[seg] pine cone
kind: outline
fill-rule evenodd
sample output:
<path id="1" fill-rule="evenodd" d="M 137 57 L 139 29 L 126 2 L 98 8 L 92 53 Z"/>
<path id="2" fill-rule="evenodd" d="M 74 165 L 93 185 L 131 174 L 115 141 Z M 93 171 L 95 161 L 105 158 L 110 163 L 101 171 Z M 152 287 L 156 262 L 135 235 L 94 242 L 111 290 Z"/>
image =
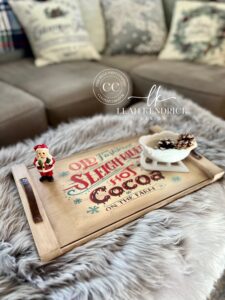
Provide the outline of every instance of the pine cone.
<path id="1" fill-rule="evenodd" d="M 159 141 L 157 147 L 158 145 L 158 149 L 162 150 L 171 149 L 175 148 L 175 146 L 174 142 L 170 139 L 163 139 Z"/>
<path id="2" fill-rule="evenodd" d="M 191 147 L 194 143 L 195 138 L 194 135 L 193 135 L 189 133 L 190 134 L 180 134 L 177 140 L 176 146 L 175 144 L 176 149 L 185 149 Z"/>

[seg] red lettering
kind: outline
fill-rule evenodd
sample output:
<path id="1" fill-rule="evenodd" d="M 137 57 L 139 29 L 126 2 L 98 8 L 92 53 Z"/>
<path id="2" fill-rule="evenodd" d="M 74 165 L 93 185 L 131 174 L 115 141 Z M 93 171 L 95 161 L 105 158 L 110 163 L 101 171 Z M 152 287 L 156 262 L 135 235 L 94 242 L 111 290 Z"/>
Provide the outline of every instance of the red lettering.
<path id="1" fill-rule="evenodd" d="M 97 175 L 99 178 L 100 179 L 102 179 L 103 178 L 105 174 L 102 174 L 102 170 L 100 169 L 95 169 L 94 171 Z"/>
<path id="2" fill-rule="evenodd" d="M 145 185 L 150 183 L 151 179 L 146 175 L 139 175 L 141 176 L 137 176 L 135 179 L 136 182 L 140 185 Z"/>
<path id="3" fill-rule="evenodd" d="M 89 184 L 88 183 L 88 182 L 80 178 L 81 176 L 82 178 L 82 174 L 75 174 L 77 175 L 73 175 L 71 178 L 72 181 L 76 183 L 77 183 L 79 184 L 75 184 L 74 187 L 80 190 L 83 190 L 87 188 Z"/>
<path id="4" fill-rule="evenodd" d="M 116 181 L 121 181 L 121 178 L 117 175 L 113 178 L 115 179 L 110 179 L 110 181 L 114 186 L 116 183 Z"/>
<path id="5" fill-rule="evenodd" d="M 121 186 L 115 186 L 108 190 L 108 194 L 105 195 L 103 198 L 99 199 L 99 197 L 98 193 L 101 192 L 105 192 L 107 193 L 107 188 L 104 186 L 105 187 L 100 187 L 96 189 L 91 193 L 90 197 L 92 201 L 99 204 L 99 203 L 103 203 L 107 201 L 112 197 L 109 196 L 115 197 L 120 196 L 127 190 L 132 190 L 138 187 L 138 185 L 147 185 L 151 183 L 151 180 L 157 180 L 164 179 L 164 177 L 160 171 L 154 171 L 150 173 L 150 176 L 144 174 L 142 175 L 136 176 L 135 179 L 129 179 L 123 182 Z M 112 179 L 110 181 L 111 183 L 116 184 L 116 181 L 121 181 L 121 178 L 126 177 L 128 173 L 123 171 L 122 173 L 118 174 Z M 129 167 L 128 167 L 124 170 L 128 170 L 132 173 L 136 175 L 136 172 Z M 151 190 L 155 190 L 155 187 L 151 187 Z M 145 193 L 142 191 L 140 191 L 140 193 Z M 126 199 L 122 201 L 127 201 Z"/>
<path id="6" fill-rule="evenodd" d="M 102 168 L 106 174 L 107 176 L 110 172 L 110 169 L 106 167 L 108 166 L 104 165 L 103 164 Z"/>
<path id="7" fill-rule="evenodd" d="M 132 179 L 125 181 L 122 185 L 122 187 L 126 190 L 131 190 L 136 188 L 137 186 L 137 184 L 132 182 L 134 181 L 132 180 L 134 179 Z M 131 187 L 130 183 L 132 183 L 133 183 L 133 184 Z"/>
<path id="8" fill-rule="evenodd" d="M 116 157 L 114 160 L 116 162 L 116 166 L 120 166 L 118 165 L 123 166 L 124 165 L 123 162 L 121 162 L 119 158 Z"/>
<path id="9" fill-rule="evenodd" d="M 74 162 L 76 163 L 72 163 L 69 165 L 69 169 L 74 170 L 72 171 L 77 171 L 81 169 L 81 164 L 78 162 Z"/>
<path id="10" fill-rule="evenodd" d="M 106 163 L 101 167 L 103 167 L 110 171 L 114 170 L 117 166 L 117 165 L 114 160 L 112 160 Z"/>
<path id="11" fill-rule="evenodd" d="M 131 166 L 133 166 L 133 164 L 129 166 L 125 169 L 131 172 L 131 174 L 136 175 L 138 174 L 133 170 L 132 170 Z"/>
<path id="12" fill-rule="evenodd" d="M 152 180 L 157 181 L 161 179 L 164 179 L 165 178 L 160 171 L 153 171 L 150 173 L 150 177 L 151 175 Z"/>
<path id="13" fill-rule="evenodd" d="M 122 187 L 117 186 L 115 187 L 114 187 L 109 190 L 109 194 L 112 196 L 121 196 L 123 193 L 124 192 Z"/>
<path id="14" fill-rule="evenodd" d="M 93 176 L 89 173 L 91 172 L 86 172 L 88 173 L 85 173 L 86 178 L 87 177 L 91 184 L 92 185 L 98 181 L 99 179 L 100 178 L 94 179 Z"/>
<path id="15" fill-rule="evenodd" d="M 98 198 L 98 193 L 101 192 L 106 192 L 106 187 L 104 186 L 105 187 L 100 187 L 92 191 L 90 195 L 90 200 L 97 204 L 102 203 L 103 203 L 107 202 L 110 198 L 110 196 L 108 195 L 106 195 L 102 198 L 104 199 L 98 199 L 97 196 Z"/>
<path id="16" fill-rule="evenodd" d="M 91 157 L 93 158 L 89 158 L 81 160 L 77 162 L 74 162 L 69 165 L 69 169 L 74 170 L 72 171 L 77 171 L 81 169 L 85 170 L 86 169 L 97 164 L 97 161 L 95 157 Z"/>
<path id="17" fill-rule="evenodd" d="M 130 153 L 129 155 L 128 151 L 124 152 L 126 153 L 120 154 L 120 157 L 124 160 L 128 160 L 126 159 L 130 158 Z"/>
<path id="18" fill-rule="evenodd" d="M 83 170 L 87 169 L 88 168 L 97 164 L 97 161 L 95 157 L 91 158 L 84 159 L 80 161 L 83 166 Z"/>

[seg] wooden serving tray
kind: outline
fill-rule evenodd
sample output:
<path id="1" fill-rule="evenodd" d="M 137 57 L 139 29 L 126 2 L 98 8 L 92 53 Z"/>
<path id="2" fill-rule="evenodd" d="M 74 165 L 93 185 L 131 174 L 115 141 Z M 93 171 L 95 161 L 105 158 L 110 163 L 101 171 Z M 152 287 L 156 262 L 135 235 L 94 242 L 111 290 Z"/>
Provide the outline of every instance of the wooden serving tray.
<path id="1" fill-rule="evenodd" d="M 88 241 L 125 224 L 153 210 L 161 207 L 185 195 L 195 191 L 223 177 L 224 171 L 204 157 L 191 154 L 184 162 L 189 169 L 189 173 L 162 172 L 156 171 L 151 172 L 140 169 L 139 159 L 141 148 L 138 142 L 138 137 L 116 142 L 80 153 L 56 162 L 54 173 L 55 182 L 39 182 L 39 174 L 35 168 L 28 168 L 24 165 L 15 165 L 12 169 L 13 174 L 23 205 L 40 258 L 44 261 L 48 261 Z"/>

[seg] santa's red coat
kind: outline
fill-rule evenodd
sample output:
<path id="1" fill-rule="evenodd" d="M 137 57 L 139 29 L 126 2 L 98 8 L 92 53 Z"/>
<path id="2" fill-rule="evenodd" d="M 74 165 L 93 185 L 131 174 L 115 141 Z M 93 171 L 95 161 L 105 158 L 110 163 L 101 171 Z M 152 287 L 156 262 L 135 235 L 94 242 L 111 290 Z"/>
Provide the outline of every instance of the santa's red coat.
<path id="1" fill-rule="evenodd" d="M 35 158 L 33 163 L 40 173 L 42 173 L 41 175 L 45 173 L 47 174 L 45 175 L 49 175 L 47 173 L 53 172 L 52 171 L 54 167 L 55 161 L 55 160 L 52 156 L 51 163 L 52 164 L 46 163 L 48 162 L 43 163 L 43 167 L 42 167 L 37 164 L 38 160 L 35 156 Z"/>

